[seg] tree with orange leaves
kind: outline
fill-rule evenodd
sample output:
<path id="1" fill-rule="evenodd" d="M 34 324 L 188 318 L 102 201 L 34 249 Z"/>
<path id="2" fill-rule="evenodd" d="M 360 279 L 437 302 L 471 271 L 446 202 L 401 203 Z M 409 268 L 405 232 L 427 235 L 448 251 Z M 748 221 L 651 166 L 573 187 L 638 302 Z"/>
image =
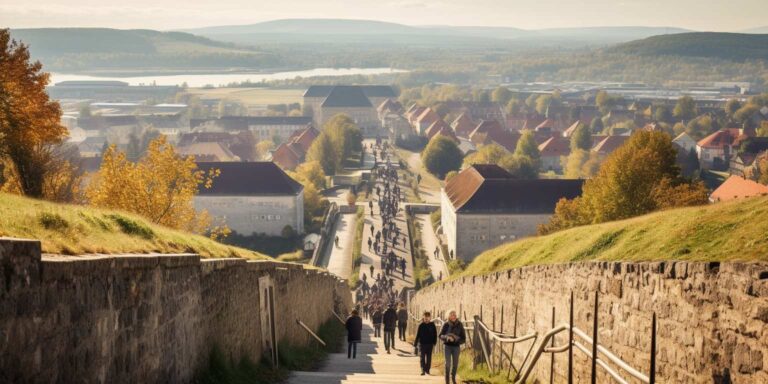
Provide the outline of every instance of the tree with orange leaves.
<path id="1" fill-rule="evenodd" d="M 114 145 L 109 147 L 104 155 L 101 167 L 86 189 L 86 197 L 90 205 L 103 208 L 118 209 L 142 215 L 154 223 L 198 233 L 202 233 L 211 229 L 211 219 L 207 212 L 199 212 L 194 209 L 193 200 L 200 187 L 209 188 L 219 171 L 206 173 L 198 169 L 192 157 L 183 158 L 177 155 L 173 147 L 166 142 L 165 136 L 160 136 L 151 142 L 145 156 L 135 163 L 128 160 L 124 152 L 119 152 Z"/>
<path id="2" fill-rule="evenodd" d="M 0 157 L 10 163 L 16 175 L 19 189 L 24 195 L 40 198 L 44 196 L 46 175 L 51 171 L 54 146 L 61 143 L 68 134 L 67 129 L 60 124 L 61 110 L 58 103 L 50 100 L 45 89 L 49 81 L 49 74 L 42 71 L 42 65 L 38 62 L 30 62 L 30 54 L 27 46 L 12 40 L 8 29 L 1 29 L 0 34 Z"/>

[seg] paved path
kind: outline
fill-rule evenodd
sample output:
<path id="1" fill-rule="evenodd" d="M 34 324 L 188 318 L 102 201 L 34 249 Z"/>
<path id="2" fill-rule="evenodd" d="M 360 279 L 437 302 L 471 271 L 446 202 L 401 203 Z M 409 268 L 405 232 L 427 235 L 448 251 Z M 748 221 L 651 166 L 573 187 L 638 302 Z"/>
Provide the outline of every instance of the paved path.
<path id="1" fill-rule="evenodd" d="M 344 343 L 345 349 L 344 353 L 331 353 L 319 371 L 313 372 L 292 372 L 288 384 L 334 384 L 338 383 L 375 384 L 444 383 L 441 369 L 432 368 L 431 376 L 420 376 L 419 360 L 417 356 L 413 354 L 413 349 L 410 344 L 397 340 L 392 354 L 386 354 L 382 338 L 373 338 L 373 331 L 369 321 L 364 319 L 362 335 L 362 343 L 358 345 L 357 359 L 348 359 L 346 352 L 346 342 Z"/>
<path id="2" fill-rule="evenodd" d="M 371 248 L 369 251 L 368 244 L 368 239 L 375 240 L 375 234 L 382 229 L 382 223 L 376 193 L 372 192 L 370 196 L 373 201 L 373 217 L 371 211 L 366 201 L 365 210 L 365 222 L 364 226 L 361 253 L 362 257 L 360 271 L 360 279 L 362 280 L 364 273 L 370 279 L 372 276 L 370 267 L 373 266 L 373 278 L 379 273 L 383 274 L 381 267 L 381 257 Z M 393 250 L 396 256 L 401 258 L 405 258 L 406 264 L 405 275 L 403 276 L 399 267 L 390 277 L 395 279 L 395 289 L 399 292 L 405 287 L 409 288 L 414 286 L 413 264 L 413 259 L 411 254 L 409 234 L 404 209 L 403 211 L 404 202 L 400 203 L 401 210 L 395 217 L 395 222 L 400 231 L 397 244 L 395 244 Z M 408 186 L 403 183 L 401 177 L 398 182 L 402 191 L 406 191 Z M 388 241 L 388 253 L 392 248 L 392 242 Z M 394 156 L 389 157 L 394 160 Z M 405 238 L 405 244 L 402 242 Z"/>
<path id="3" fill-rule="evenodd" d="M 334 234 L 331 235 L 330 253 L 327 259 L 327 264 L 324 265 L 329 272 L 344 279 L 349 279 L 352 272 L 352 252 L 354 244 L 355 232 L 355 227 L 358 216 L 354 213 L 348 214 L 341 214 L 334 228 Z M 339 242 L 337 246 L 334 242 L 336 236 L 338 236 Z"/>
<path id="4" fill-rule="evenodd" d="M 428 258 L 428 263 L 435 281 L 448 278 L 449 274 L 447 266 L 445 262 L 446 258 L 438 244 L 439 244 L 429 214 L 415 214 L 415 224 L 420 225 L 422 238 L 422 242 L 421 246 Z M 435 257 L 435 253 L 434 252 L 437 247 L 438 251 L 439 259 Z"/>

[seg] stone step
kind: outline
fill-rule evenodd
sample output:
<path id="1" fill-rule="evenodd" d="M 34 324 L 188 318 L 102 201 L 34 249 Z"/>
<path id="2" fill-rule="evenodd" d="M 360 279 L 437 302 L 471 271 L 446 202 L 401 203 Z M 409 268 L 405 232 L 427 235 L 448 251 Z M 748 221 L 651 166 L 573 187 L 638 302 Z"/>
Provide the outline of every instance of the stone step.
<path id="1" fill-rule="evenodd" d="M 292 372 L 288 382 L 291 384 L 328 384 L 339 383 L 362 384 L 398 384 L 421 383 L 443 383 L 443 377 L 438 375 L 429 375 L 421 376 L 417 374 L 401 374 L 379 373 L 372 374 L 360 373 L 311 372 Z"/>

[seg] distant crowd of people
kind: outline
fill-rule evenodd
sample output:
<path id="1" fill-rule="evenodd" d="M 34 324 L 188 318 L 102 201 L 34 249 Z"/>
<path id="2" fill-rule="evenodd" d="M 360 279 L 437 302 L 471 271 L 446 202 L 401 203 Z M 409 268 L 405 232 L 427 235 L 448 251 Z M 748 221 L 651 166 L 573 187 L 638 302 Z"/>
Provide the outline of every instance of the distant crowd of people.
<path id="1" fill-rule="evenodd" d="M 375 163 L 371 173 L 374 196 L 368 203 L 370 217 L 377 216 L 373 208 L 377 208 L 382 223 L 380 231 L 370 226 L 370 236 L 367 242 L 369 252 L 373 252 L 380 257 L 380 272 L 376 273 L 375 266 L 371 264 L 367 273 L 363 272 L 360 285 L 356 292 L 357 306 L 346 322 L 348 346 L 348 358 L 356 359 L 357 345 L 362 339 L 363 318 L 369 319 L 373 327 L 373 338 L 383 338 L 386 352 L 390 354 L 395 347 L 395 329 L 401 342 L 406 342 L 406 334 L 409 318 L 409 313 L 404 303 L 399 300 L 400 294 L 395 286 L 395 277 L 406 278 L 407 260 L 395 254 L 395 248 L 401 244 L 404 249 L 408 246 L 407 235 L 401 232 L 395 221 L 405 197 L 398 184 L 398 173 L 388 157 L 388 147 L 386 142 L 382 143 L 377 140 L 377 144 L 370 147 Z M 448 316 L 439 333 L 430 312 L 424 312 L 413 342 L 414 352 L 419 354 L 421 375 L 429 375 L 433 350 L 438 340 L 443 341 L 445 358 L 445 384 L 455 383 L 461 345 L 466 341 L 465 330 L 455 311 L 449 311 Z"/>

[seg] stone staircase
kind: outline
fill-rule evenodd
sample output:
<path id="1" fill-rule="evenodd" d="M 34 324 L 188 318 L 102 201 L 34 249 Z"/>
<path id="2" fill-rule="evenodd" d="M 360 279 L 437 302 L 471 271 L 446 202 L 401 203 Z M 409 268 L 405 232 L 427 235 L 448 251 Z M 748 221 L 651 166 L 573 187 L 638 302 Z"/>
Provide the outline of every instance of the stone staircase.
<path id="1" fill-rule="evenodd" d="M 433 368 L 430 376 L 420 376 L 419 357 L 413 354 L 413 348 L 411 344 L 397 340 L 396 334 L 395 349 L 391 349 L 391 354 L 387 354 L 384 345 L 383 338 L 373 338 L 372 324 L 367 320 L 363 321 L 362 342 L 358 346 L 356 359 L 348 359 L 346 352 L 330 354 L 319 371 L 311 372 L 293 371 L 288 381 L 289 384 L 333 384 L 337 383 L 376 384 L 444 383 L 443 372 Z"/>

